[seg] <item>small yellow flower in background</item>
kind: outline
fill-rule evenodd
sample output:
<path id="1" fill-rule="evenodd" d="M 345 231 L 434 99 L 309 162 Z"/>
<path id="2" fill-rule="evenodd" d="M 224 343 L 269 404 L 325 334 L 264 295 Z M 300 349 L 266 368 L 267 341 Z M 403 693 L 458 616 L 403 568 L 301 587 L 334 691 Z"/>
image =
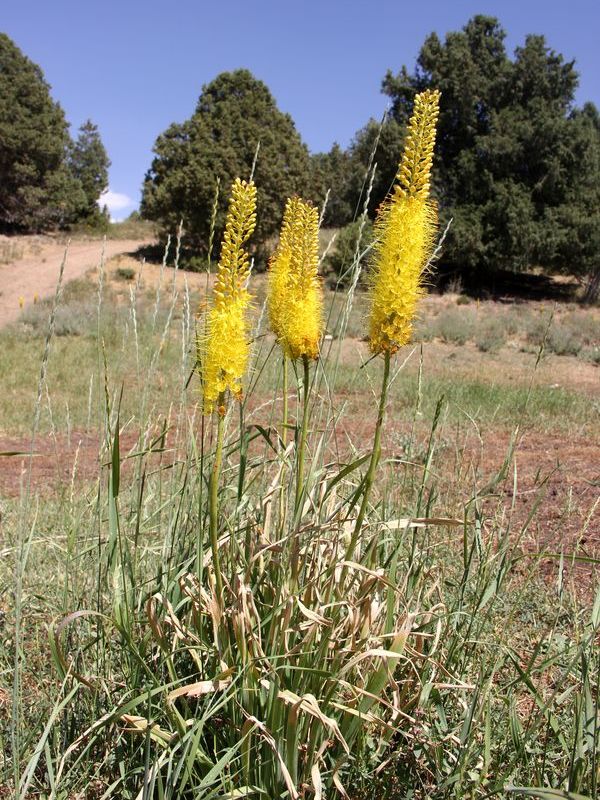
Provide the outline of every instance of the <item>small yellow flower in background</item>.
<path id="1" fill-rule="evenodd" d="M 210 413 L 216 408 L 223 409 L 223 396 L 228 390 L 238 397 L 241 393 L 241 379 L 246 369 L 249 352 L 247 313 L 251 298 L 246 286 L 250 268 L 250 258 L 244 246 L 254 230 L 256 222 L 256 188 L 253 182 L 247 182 L 236 178 L 232 186 L 226 224 L 213 292 L 213 302 L 207 313 L 206 328 L 198 337 L 198 358 L 202 375 L 204 413 Z"/>
<path id="2" fill-rule="evenodd" d="M 36 304 L 38 303 L 39 297 L 37 293 L 35 293 L 33 297 L 33 303 Z"/>
<path id="3" fill-rule="evenodd" d="M 410 341 L 418 302 L 423 293 L 423 276 L 425 268 L 434 250 L 437 227 L 437 212 L 435 203 L 428 199 L 440 95 L 438 90 L 427 90 L 415 96 L 414 111 L 409 123 L 404 151 L 397 175 L 397 182 L 390 196 L 381 207 L 375 225 L 375 244 L 370 276 L 370 310 L 369 331 L 370 347 L 373 353 L 392 353 Z"/>
<path id="4" fill-rule="evenodd" d="M 23 296 L 19 296 L 19 305 L 20 309 L 22 309 L 24 308 L 25 300 Z"/>
<path id="5" fill-rule="evenodd" d="M 317 208 L 297 197 L 287 200 L 280 236 L 279 245 L 269 265 L 268 282 L 268 308 L 271 327 L 286 355 L 293 360 L 302 357 L 317 359 L 319 352 L 319 344 L 323 327 L 323 306 L 321 282 L 318 276 L 319 246 L 318 234 L 319 220 Z"/>

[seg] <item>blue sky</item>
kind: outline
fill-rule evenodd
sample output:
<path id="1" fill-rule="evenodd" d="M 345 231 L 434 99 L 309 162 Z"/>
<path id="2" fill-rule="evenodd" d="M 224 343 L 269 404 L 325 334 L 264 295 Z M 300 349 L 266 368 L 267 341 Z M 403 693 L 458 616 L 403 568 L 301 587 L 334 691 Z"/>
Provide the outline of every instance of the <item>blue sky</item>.
<path id="1" fill-rule="evenodd" d="M 43 71 L 74 129 L 89 116 L 97 123 L 112 161 L 110 180 L 113 216 L 122 218 L 137 205 L 143 176 L 150 163 L 154 138 L 172 122 L 190 117 L 202 87 L 221 71 L 245 66 L 269 86 L 281 109 L 291 114 L 303 139 L 312 151 L 327 150 L 335 140 L 346 147 L 355 132 L 372 116 L 381 116 L 387 101 L 380 93 L 380 81 L 388 68 L 397 71 L 405 63 L 411 70 L 424 37 L 434 29 L 441 35 L 460 28 L 475 12 L 497 16 L 507 32 L 507 45 L 510 51 L 529 33 L 545 33 L 550 46 L 576 62 L 581 75 L 578 103 L 590 99 L 600 106 L 600 3 L 589 0 L 504 0 L 407 2 L 403 0 L 312 0 L 230 1 L 176 0 L 102 0 L 2 0 L 0 26 Z"/>

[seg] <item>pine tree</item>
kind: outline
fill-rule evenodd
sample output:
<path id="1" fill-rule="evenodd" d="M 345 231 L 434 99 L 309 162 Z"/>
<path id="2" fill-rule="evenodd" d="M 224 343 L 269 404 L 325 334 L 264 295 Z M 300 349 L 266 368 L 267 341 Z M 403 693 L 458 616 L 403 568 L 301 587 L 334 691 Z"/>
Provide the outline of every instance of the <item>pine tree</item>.
<path id="1" fill-rule="evenodd" d="M 346 225 L 352 220 L 354 211 L 351 201 L 352 194 L 348 191 L 349 175 L 351 164 L 350 154 L 340 147 L 338 143 L 334 143 L 330 151 L 323 153 L 318 153 L 310 155 L 310 184 L 309 195 L 319 208 L 323 207 L 326 195 L 328 197 L 323 223 L 325 227 L 340 227 Z"/>

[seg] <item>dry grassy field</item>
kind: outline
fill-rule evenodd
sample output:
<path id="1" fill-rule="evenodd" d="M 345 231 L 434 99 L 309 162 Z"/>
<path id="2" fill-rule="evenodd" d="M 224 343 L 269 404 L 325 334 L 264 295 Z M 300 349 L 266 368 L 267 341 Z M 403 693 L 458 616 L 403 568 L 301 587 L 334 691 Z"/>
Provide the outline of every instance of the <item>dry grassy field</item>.
<path id="1" fill-rule="evenodd" d="M 452 292 L 424 300 L 413 344 L 396 355 L 388 403 L 381 469 L 373 500 L 371 530 L 385 526 L 384 551 L 396 535 L 406 605 L 429 614 L 413 644 L 419 674 L 419 702 L 405 701 L 410 722 L 398 732 L 376 796 L 404 797 L 396 787 L 411 781 L 415 797 L 497 797 L 508 784 L 569 787 L 591 797 L 598 780 L 596 686 L 600 539 L 600 309 L 509 298 L 481 301 Z M 147 708 L 125 689 L 151 651 L 144 602 L 159 591 L 181 611 L 181 595 L 170 595 L 170 579 L 184 586 L 176 558 L 190 566 L 196 557 L 192 522 L 181 522 L 190 486 L 203 487 L 204 452 L 210 452 L 211 427 L 201 414 L 195 363 L 195 316 L 205 302 L 208 276 L 142 262 L 123 252 L 65 285 L 56 309 L 51 340 L 46 337 L 53 300 L 40 298 L 0 330 L 2 393 L 0 397 L 0 627 L 0 745 L 13 756 L 0 764 L 0 781 L 9 797 L 18 771 L 23 797 L 136 797 L 136 778 L 119 772 L 117 759 L 152 750 L 146 717 L 166 731 L 172 712 L 158 710 L 158 689 L 139 679 L 139 698 L 147 691 Z M 322 360 L 315 370 L 309 446 L 311 496 L 351 493 L 374 432 L 381 364 L 370 358 L 364 339 L 365 296 L 358 290 L 351 307 L 345 290 L 326 294 L 327 327 Z M 254 276 L 253 360 L 240 415 L 234 409 L 229 424 L 226 476 L 245 466 L 245 479 L 224 489 L 229 526 L 255 519 L 245 535 L 276 543 L 257 501 L 284 467 L 276 433 L 282 413 L 280 365 L 264 320 L 264 280 Z M 352 772 L 352 797 L 373 797 L 366 757 Z M 293 372 L 289 400 L 291 438 L 301 411 Z M 128 618 L 114 599 L 120 591 L 130 592 Z M 115 522 L 115 469 L 118 473 L 119 525 Z M 106 619 L 121 619 L 111 633 Z M 173 686 L 179 680 L 165 665 Z"/>

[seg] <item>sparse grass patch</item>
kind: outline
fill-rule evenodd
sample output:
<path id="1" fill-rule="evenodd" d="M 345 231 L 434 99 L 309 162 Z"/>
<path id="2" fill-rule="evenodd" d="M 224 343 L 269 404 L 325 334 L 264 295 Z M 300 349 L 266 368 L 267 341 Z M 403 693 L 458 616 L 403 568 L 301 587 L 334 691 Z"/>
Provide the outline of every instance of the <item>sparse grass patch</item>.
<path id="1" fill-rule="evenodd" d="M 8 264 L 22 258 L 24 253 L 24 249 L 20 243 L 11 241 L 10 239 L 2 238 L 0 241 L 0 264 Z"/>

